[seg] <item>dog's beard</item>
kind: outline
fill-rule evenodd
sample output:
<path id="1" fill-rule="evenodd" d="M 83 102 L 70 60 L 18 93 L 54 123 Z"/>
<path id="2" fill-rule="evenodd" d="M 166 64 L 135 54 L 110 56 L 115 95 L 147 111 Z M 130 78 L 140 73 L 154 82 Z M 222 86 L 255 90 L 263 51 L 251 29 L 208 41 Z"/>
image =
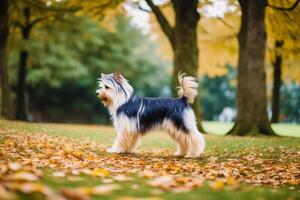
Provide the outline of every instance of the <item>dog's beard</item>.
<path id="1" fill-rule="evenodd" d="M 99 97 L 102 104 L 106 107 L 107 107 L 111 106 L 113 102 L 111 98 L 107 95 L 104 93 L 99 96 Z"/>

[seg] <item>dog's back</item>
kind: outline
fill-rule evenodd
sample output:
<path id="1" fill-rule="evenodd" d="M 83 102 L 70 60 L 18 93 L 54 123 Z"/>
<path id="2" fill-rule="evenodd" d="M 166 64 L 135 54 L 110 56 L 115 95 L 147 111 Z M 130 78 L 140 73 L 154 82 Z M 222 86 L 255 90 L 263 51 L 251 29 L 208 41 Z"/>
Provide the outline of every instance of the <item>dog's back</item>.
<path id="1" fill-rule="evenodd" d="M 186 97 L 176 98 L 154 98 L 144 97 L 132 96 L 130 100 L 118 108 L 117 113 L 117 117 L 123 115 L 129 118 L 136 120 L 139 126 L 137 131 L 143 134 L 150 129 L 160 127 L 168 120 L 172 122 L 176 128 L 184 132 L 188 132 L 187 128 L 183 122 L 184 112 L 186 109 L 190 110 L 190 105 L 189 107 L 188 101 Z"/>

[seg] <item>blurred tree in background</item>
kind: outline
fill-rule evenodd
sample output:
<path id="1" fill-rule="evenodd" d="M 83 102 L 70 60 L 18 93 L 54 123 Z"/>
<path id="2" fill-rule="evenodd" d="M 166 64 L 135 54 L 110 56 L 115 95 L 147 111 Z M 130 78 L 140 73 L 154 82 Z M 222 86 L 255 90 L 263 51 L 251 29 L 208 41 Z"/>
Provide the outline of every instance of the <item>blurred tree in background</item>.
<path id="1" fill-rule="evenodd" d="M 8 119 L 12 119 L 13 117 L 12 102 L 11 100 L 9 78 L 7 62 L 8 64 L 8 49 L 9 27 L 9 0 L 2 0 L 0 4 L 0 70 L 1 92 L 1 115 Z"/>
<path id="2" fill-rule="evenodd" d="M 169 80 L 166 75 L 169 64 L 159 59 L 155 52 L 155 46 L 149 40 L 147 35 L 143 35 L 138 29 L 130 25 L 129 19 L 122 17 L 118 17 L 116 22 L 114 31 L 109 31 L 102 27 L 92 20 L 85 17 L 77 17 L 69 16 L 64 19 L 65 23 L 46 24 L 38 29 L 28 44 L 29 53 L 31 57 L 29 61 L 30 67 L 27 75 L 28 83 L 28 95 L 30 112 L 35 120 L 59 121 L 74 122 L 108 122 L 108 115 L 98 116 L 99 109 L 105 112 L 96 97 L 95 93 L 97 86 L 96 81 L 101 73 L 110 73 L 116 70 L 120 70 L 126 76 L 137 91 L 138 94 L 152 96 L 157 96 L 162 95 L 163 88 L 169 88 Z M 11 63 L 12 74 L 15 73 L 17 63 Z M 18 80 L 13 80 L 14 86 Z M 10 55 L 15 57 L 15 52 Z M 165 93 L 170 93 L 167 89 Z"/>
<path id="3" fill-rule="evenodd" d="M 27 80 L 26 82 L 28 67 L 29 49 L 28 44 L 33 31 L 35 27 L 41 23 L 50 23 L 56 20 L 62 20 L 63 15 L 69 12 L 75 11 L 77 8 L 72 8 L 68 6 L 66 2 L 48 1 L 43 1 L 27 0 L 25 1 L 11 1 L 10 10 L 11 17 L 10 22 L 12 27 L 17 28 L 20 34 L 22 38 L 19 53 L 19 61 L 18 76 L 16 88 L 16 118 L 22 120 L 27 120 L 26 98 L 25 98 L 27 86 Z"/>
<path id="4" fill-rule="evenodd" d="M 296 0 L 292 2 L 282 1 L 270 1 L 271 7 L 267 9 L 267 19 L 266 23 L 269 31 L 268 43 L 269 43 L 268 51 L 269 55 L 269 60 L 273 73 L 272 77 L 273 81 L 272 92 L 272 114 L 271 123 L 278 123 L 280 118 L 281 86 L 284 80 L 288 82 L 295 81 L 299 83 L 300 77 L 300 53 L 299 49 L 300 43 L 300 26 L 296 23 L 292 22 L 300 16 L 300 6 L 296 6 L 299 4 L 299 0 Z"/>

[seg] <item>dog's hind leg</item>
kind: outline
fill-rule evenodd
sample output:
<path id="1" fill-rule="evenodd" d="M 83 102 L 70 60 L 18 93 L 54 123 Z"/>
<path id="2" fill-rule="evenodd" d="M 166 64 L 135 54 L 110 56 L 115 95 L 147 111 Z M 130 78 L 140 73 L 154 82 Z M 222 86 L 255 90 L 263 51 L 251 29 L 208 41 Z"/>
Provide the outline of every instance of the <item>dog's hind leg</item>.
<path id="1" fill-rule="evenodd" d="M 195 157 L 199 157 L 200 155 L 204 150 L 204 140 L 201 138 L 203 137 L 200 132 L 196 133 L 190 132 L 189 134 L 188 132 L 187 138 L 189 145 L 187 147 L 187 153 L 185 157 L 189 157 L 190 158 Z"/>
<path id="2" fill-rule="evenodd" d="M 167 130 L 167 131 L 169 135 L 177 144 L 176 148 L 176 152 L 172 155 L 178 156 L 182 156 L 186 155 L 186 150 L 187 150 L 186 146 L 186 142 L 183 136 L 184 136 L 183 133 L 182 134 L 179 130 L 173 129 L 171 130 L 173 131 Z"/>
<path id="3" fill-rule="evenodd" d="M 187 152 L 186 157 L 198 157 L 204 151 L 205 147 L 205 140 L 202 134 L 198 131 L 197 127 L 194 113 L 191 109 L 187 109 L 184 113 L 184 123 L 187 129 L 188 129 L 188 133 L 186 134 L 187 148 Z"/>

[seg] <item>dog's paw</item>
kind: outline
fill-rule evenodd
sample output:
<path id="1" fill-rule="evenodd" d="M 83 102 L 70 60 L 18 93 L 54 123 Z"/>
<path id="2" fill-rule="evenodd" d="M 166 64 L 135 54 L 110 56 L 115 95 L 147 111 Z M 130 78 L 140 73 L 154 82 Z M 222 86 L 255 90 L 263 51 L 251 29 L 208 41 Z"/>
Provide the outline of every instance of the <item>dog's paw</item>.
<path id="1" fill-rule="evenodd" d="M 200 154 L 193 154 L 189 153 L 185 156 L 183 157 L 188 158 L 196 158 L 200 157 Z"/>
<path id="2" fill-rule="evenodd" d="M 185 155 L 181 152 L 176 152 L 172 154 L 175 156 L 181 156 Z"/>
<path id="3" fill-rule="evenodd" d="M 113 148 L 108 148 L 106 151 L 106 152 L 111 153 L 121 153 L 121 152 Z"/>

